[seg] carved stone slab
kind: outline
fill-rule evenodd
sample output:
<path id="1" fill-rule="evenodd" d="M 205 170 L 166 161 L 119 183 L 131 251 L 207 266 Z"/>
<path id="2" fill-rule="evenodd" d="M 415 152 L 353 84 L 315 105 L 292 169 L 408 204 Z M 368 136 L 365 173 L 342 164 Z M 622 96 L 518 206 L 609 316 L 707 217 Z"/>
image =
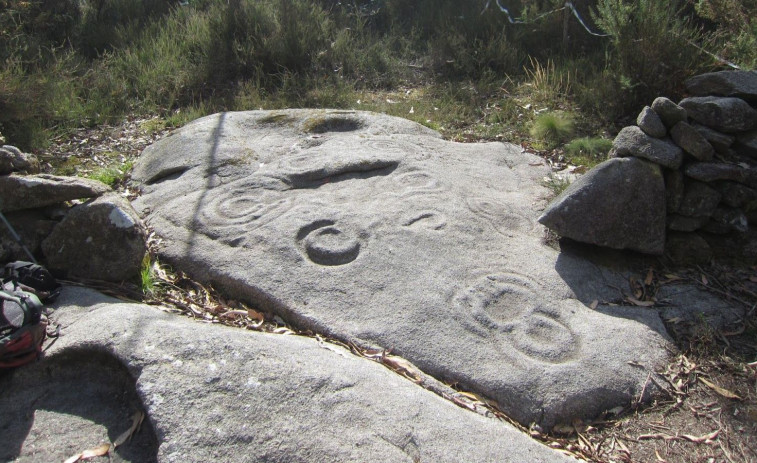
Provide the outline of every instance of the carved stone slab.
<path id="1" fill-rule="evenodd" d="M 577 461 L 539 443 L 509 424 L 465 410 L 374 362 L 355 356 L 339 346 L 299 336 L 273 335 L 204 324 L 145 305 L 124 303 L 87 289 L 65 287 L 51 321 L 62 328 L 59 340 L 48 349 L 42 361 L 0 378 L 0 427 L 3 431 L 0 461 L 57 462 L 102 442 L 113 442 L 130 426 L 132 413 L 140 409 L 147 415 L 141 430 L 128 442 L 112 452 L 112 461 L 147 463 L 224 462 L 319 463 L 350 462 L 498 462 L 569 463 Z"/>
<path id="2" fill-rule="evenodd" d="M 555 268 L 559 253 L 542 244 L 543 228 L 535 222 L 547 194 L 541 179 L 550 172 L 537 157 L 523 153 L 519 147 L 502 143 L 460 144 L 442 140 L 439 134 L 410 121 L 366 112 L 292 110 L 275 112 L 223 113 L 200 119 L 146 149 L 133 174 L 144 194 L 134 205 L 163 240 L 164 259 L 235 296 L 244 298 L 298 325 L 363 345 L 391 349 L 438 379 L 466 387 L 497 400 L 518 421 L 548 426 L 622 405 L 642 391 L 652 368 L 666 357 L 664 330 L 655 312 L 640 321 L 599 313 L 578 302 Z M 588 280 L 594 267 L 578 263 L 571 276 L 585 272 Z"/>

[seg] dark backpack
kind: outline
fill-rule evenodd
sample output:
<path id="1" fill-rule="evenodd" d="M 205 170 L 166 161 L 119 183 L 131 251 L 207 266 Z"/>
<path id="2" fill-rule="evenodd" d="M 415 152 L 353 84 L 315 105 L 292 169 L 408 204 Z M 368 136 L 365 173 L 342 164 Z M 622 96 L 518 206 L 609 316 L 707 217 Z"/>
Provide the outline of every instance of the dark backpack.
<path id="1" fill-rule="evenodd" d="M 38 359 L 41 354 L 41 348 L 46 336 L 47 320 L 43 313 L 43 306 L 38 297 L 19 288 L 12 283 L 5 283 L 0 289 L 0 369 L 20 366 Z"/>
<path id="2" fill-rule="evenodd" d="M 58 295 L 60 291 L 60 285 L 52 275 L 45 267 L 31 262 L 21 261 L 16 261 L 6 265 L 4 269 L 4 273 L 2 277 L 2 282 L 12 282 L 23 287 L 28 290 L 32 288 L 42 301 L 47 302 L 52 302 Z"/>

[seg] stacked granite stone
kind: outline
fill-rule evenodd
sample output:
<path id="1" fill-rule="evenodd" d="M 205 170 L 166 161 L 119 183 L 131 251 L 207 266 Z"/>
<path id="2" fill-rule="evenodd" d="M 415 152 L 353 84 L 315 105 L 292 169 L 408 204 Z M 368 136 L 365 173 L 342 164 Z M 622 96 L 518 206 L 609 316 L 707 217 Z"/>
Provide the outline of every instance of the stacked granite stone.
<path id="1" fill-rule="evenodd" d="M 101 182 L 83 178 L 40 174 L 40 164 L 33 154 L 24 153 L 14 146 L 6 145 L 0 147 L 0 211 L 12 228 L 0 223 L 0 263 L 15 260 L 29 260 L 30 256 L 24 251 L 21 244 L 59 276 L 114 281 L 131 279 L 138 276 L 146 250 L 146 228 L 127 200 Z M 22 239 L 18 243 L 11 229 Z"/>
<path id="2" fill-rule="evenodd" d="M 581 241 L 622 249 L 632 249 L 653 254 L 665 252 L 675 260 L 687 262 L 707 260 L 713 253 L 757 258 L 757 210 L 757 109 L 757 71 L 724 71 L 702 75 L 686 80 L 686 87 L 691 96 L 677 103 L 663 97 L 655 99 L 651 106 L 643 109 L 637 119 L 637 125 L 624 128 L 615 139 L 608 161 L 596 167 L 567 190 L 548 207 L 540 221 L 561 235 Z M 599 179 L 613 176 L 599 172 L 618 169 L 620 157 L 642 159 L 645 167 L 624 167 L 640 173 L 651 186 L 644 186 L 644 191 L 664 185 L 664 198 L 645 198 L 645 206 L 652 209 L 641 224 L 636 209 L 633 216 L 616 213 L 612 216 L 594 217 L 589 219 L 605 230 L 601 242 L 592 238 L 594 233 L 570 224 L 603 210 L 594 203 L 626 197 L 620 190 L 634 191 L 630 196 L 638 198 L 639 179 L 628 173 L 623 178 L 634 178 L 633 182 L 597 183 Z M 604 197 L 589 200 L 587 193 Z M 628 206 L 617 204 L 619 210 Z"/>

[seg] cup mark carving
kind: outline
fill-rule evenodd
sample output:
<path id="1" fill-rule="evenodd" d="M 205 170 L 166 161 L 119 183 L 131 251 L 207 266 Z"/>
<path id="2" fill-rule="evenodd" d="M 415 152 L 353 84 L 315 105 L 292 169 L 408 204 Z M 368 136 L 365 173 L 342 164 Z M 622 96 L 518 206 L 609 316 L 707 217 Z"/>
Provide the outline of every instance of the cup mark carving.
<path id="1" fill-rule="evenodd" d="M 326 266 L 338 266 L 348 264 L 357 258 L 361 250 L 361 241 L 357 234 L 347 228 L 338 226 L 335 221 L 327 220 L 320 220 L 307 225 L 301 228 L 297 235 L 297 239 L 307 258 L 315 264 Z"/>

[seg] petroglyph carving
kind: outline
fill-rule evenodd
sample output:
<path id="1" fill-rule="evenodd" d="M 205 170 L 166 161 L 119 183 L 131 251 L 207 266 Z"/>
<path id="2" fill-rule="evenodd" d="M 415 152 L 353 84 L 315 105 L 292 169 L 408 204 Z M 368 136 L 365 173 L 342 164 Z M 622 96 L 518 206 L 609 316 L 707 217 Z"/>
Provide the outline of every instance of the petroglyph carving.
<path id="1" fill-rule="evenodd" d="M 253 230 L 275 219 L 280 216 L 292 207 L 292 198 L 285 195 L 280 191 L 258 187 L 254 188 L 241 186 L 228 189 L 218 188 L 214 189 L 210 199 L 202 207 L 200 211 L 200 223 L 210 227 L 228 227 L 243 225 L 247 231 Z"/>
<path id="2" fill-rule="evenodd" d="M 447 225 L 447 218 L 442 214 L 435 211 L 425 211 L 408 215 L 402 222 L 402 226 L 413 228 L 421 228 L 431 230 L 443 230 Z"/>
<path id="3" fill-rule="evenodd" d="M 471 197 L 466 199 L 466 203 L 472 212 L 488 221 L 496 231 L 508 237 L 512 236 L 512 232 L 526 232 L 534 228 L 534 222 L 515 210 L 513 206 L 492 198 L 482 197 Z"/>
<path id="4" fill-rule="evenodd" d="M 524 355 L 539 361 L 551 363 L 560 363 L 570 360 L 579 349 L 580 343 L 578 338 L 556 312 L 549 307 L 538 295 L 536 284 L 528 278 L 514 273 L 492 273 L 480 278 L 458 296 L 457 302 L 462 308 L 466 309 L 481 327 L 471 329 L 483 336 L 496 332 L 498 337 L 511 344 Z"/>
<path id="5" fill-rule="evenodd" d="M 517 146 L 504 143 L 462 144 L 444 141 L 439 135 L 411 121 L 363 112 L 341 114 L 320 110 L 284 110 L 273 112 L 232 113 L 205 118 L 158 142 L 141 157 L 134 179 L 143 185 L 137 206 L 164 241 L 165 260 L 187 267 L 193 275 L 308 328 L 365 345 L 393 348 L 428 374 L 462 385 L 495 400 L 518 421 L 548 426 L 604 411 L 637 397 L 647 378 L 647 372 L 628 365 L 629 358 L 651 366 L 664 357 L 654 320 L 644 324 L 592 310 L 570 297 L 570 288 L 561 281 L 563 267 L 576 265 L 576 281 L 598 270 L 570 259 L 558 263 L 555 251 L 541 243 L 543 229 L 536 224 L 537 206 L 547 191 L 539 184 L 550 169 Z M 315 131 L 339 126 L 318 126 L 315 121 L 342 117 L 363 124 L 352 132 L 306 132 L 302 127 L 310 120 Z M 227 165 L 224 178 L 209 169 L 250 150 L 255 154 L 246 161 Z M 185 171 L 175 169 L 177 165 L 191 166 Z"/>
<path id="6" fill-rule="evenodd" d="M 298 241 L 300 241 L 306 255 L 313 262 L 320 265 L 329 266 L 345 265 L 355 260 L 360 252 L 361 244 L 358 236 L 350 230 L 336 225 L 335 221 L 323 220 L 314 222 L 300 229 L 297 236 Z"/>

